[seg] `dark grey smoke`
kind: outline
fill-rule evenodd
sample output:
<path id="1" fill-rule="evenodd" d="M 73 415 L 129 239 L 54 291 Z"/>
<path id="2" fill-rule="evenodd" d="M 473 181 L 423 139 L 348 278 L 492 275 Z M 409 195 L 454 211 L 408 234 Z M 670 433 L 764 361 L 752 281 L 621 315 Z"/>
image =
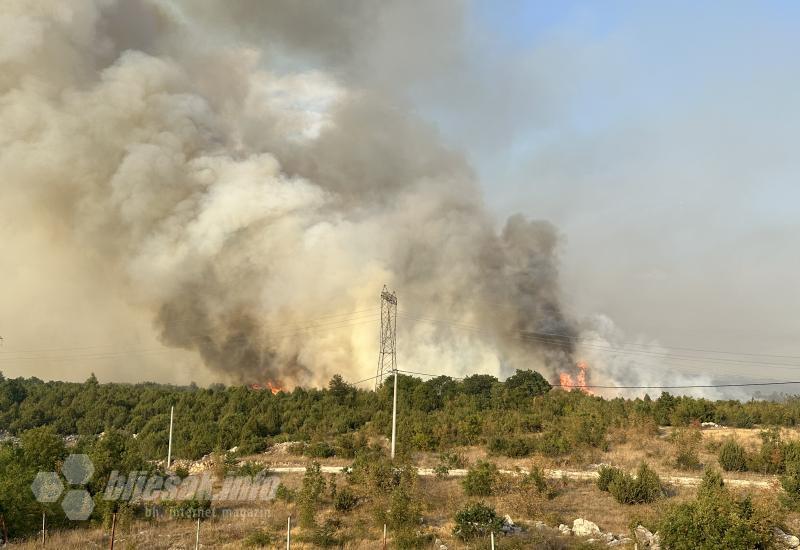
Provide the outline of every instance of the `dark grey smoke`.
<path id="1" fill-rule="evenodd" d="M 400 296 L 400 364 L 411 369 L 455 374 L 478 372 L 508 373 L 514 368 L 541 368 L 551 375 L 572 365 L 573 346 L 520 337 L 520 333 L 578 334 L 560 306 L 557 232 L 550 224 L 513 215 L 499 233 L 484 206 L 466 159 L 444 146 L 434 130 L 416 116 L 390 87 L 393 64 L 407 77 L 415 76 L 399 51 L 428 49 L 432 65 L 452 55 L 439 34 L 458 36 L 462 8 L 458 3 L 288 2 L 85 1 L 79 2 L 11 2 L 0 9 L 20 30 L 21 39 L 0 50 L 0 137 L 4 192 L 32 206 L 25 212 L 32 224 L 57 224 L 69 242 L 98 256 L 105 273 L 85 274 L 113 287 L 130 303 L 149 312 L 164 344 L 195 351 L 220 378 L 244 382 L 318 383 L 336 372 L 363 377 L 374 370 L 376 320 L 345 317 L 341 326 L 309 333 L 299 330 L 324 315 L 375 308 L 380 287 L 386 282 Z M 443 25 L 419 32 L 417 13 Z"/>

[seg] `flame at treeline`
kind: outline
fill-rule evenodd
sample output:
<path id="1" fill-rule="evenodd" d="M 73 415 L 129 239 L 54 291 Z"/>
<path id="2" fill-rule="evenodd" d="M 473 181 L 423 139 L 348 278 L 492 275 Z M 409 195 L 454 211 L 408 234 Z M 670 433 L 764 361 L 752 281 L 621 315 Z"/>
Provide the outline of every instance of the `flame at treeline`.
<path id="1" fill-rule="evenodd" d="M 594 394 L 587 386 L 587 374 L 588 364 L 582 360 L 575 363 L 578 371 L 574 378 L 571 373 L 562 372 L 559 376 L 559 381 L 562 388 L 567 391 L 578 390 L 588 394 Z"/>
<path id="2" fill-rule="evenodd" d="M 249 385 L 250 389 L 258 391 L 263 390 L 268 390 L 274 395 L 280 392 L 284 391 L 283 387 L 271 381 L 268 381 L 263 384 L 256 383 Z"/>

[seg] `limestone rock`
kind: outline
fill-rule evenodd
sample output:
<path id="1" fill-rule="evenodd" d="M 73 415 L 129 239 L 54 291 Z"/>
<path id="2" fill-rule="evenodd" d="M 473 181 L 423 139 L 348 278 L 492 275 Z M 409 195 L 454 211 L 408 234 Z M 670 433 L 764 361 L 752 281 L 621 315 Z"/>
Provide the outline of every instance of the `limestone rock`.
<path id="1" fill-rule="evenodd" d="M 578 518 L 573 521 L 572 531 L 575 536 L 589 536 L 596 535 L 600 533 L 600 529 L 596 524 L 588 520 L 582 518 Z"/>
<path id="2" fill-rule="evenodd" d="M 773 528 L 773 535 L 776 541 L 780 544 L 787 548 L 796 548 L 800 547 L 800 539 L 796 536 L 786 533 L 779 528 Z"/>
<path id="3" fill-rule="evenodd" d="M 642 525 L 638 525 L 634 531 L 639 548 L 648 548 L 654 550 L 660 550 L 660 538 L 658 533 L 652 533 Z"/>

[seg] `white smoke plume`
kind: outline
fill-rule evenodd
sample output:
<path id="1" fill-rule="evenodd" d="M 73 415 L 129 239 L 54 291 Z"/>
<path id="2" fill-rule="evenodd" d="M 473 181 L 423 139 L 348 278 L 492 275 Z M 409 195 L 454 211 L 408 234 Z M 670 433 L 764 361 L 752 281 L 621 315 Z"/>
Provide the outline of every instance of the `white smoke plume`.
<path id="1" fill-rule="evenodd" d="M 550 376 L 572 365 L 573 345 L 518 338 L 520 332 L 542 332 L 574 337 L 578 332 L 562 312 L 558 279 L 558 233 L 549 223 L 513 216 L 498 230 L 484 207 L 470 166 L 390 91 L 393 78 L 410 78 L 450 56 L 447 47 L 431 47 L 428 34 L 417 36 L 414 44 L 385 31 L 385 20 L 422 10 L 428 22 L 458 18 L 460 5 L 356 2 L 174 2 L 154 0 L 5 0 L 0 8 L 0 206 L 9 280 L 2 292 L 8 326 L 15 317 L 59 317 L 82 328 L 80 334 L 100 337 L 146 323 L 160 342 L 202 360 L 212 380 L 239 382 L 321 383 L 338 371 L 354 379 L 374 373 L 378 321 L 363 311 L 377 311 L 377 297 L 384 283 L 399 293 L 400 367 L 450 375 L 477 372 L 505 375 L 517 368 L 534 368 Z M 87 307 L 37 308 L 26 285 L 45 284 L 47 278 L 81 280 Z M 430 52 L 431 66 L 391 70 L 393 51 L 401 44 Z M 34 332 L 54 342 L 65 327 L 43 319 Z M 137 358 L 120 355 L 113 368 L 142 376 Z M 21 263 L 59 271 L 29 275 L 12 269 Z M 169 369 L 174 358 L 151 358 L 158 369 Z M 300 331 L 314 320 L 325 330 Z M 54 288 L 74 289 L 63 279 Z"/>

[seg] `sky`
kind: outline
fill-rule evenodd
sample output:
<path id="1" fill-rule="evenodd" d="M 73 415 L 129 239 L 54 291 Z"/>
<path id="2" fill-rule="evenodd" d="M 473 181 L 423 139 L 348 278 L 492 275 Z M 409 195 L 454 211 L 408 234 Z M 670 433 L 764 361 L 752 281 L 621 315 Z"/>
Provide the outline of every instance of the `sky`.
<path id="1" fill-rule="evenodd" d="M 346 2 L 275 0 L 78 0 L 67 8 L 53 0 L 11 1 L 0 10 L 0 158 L 2 201 L 0 205 L 0 333 L 6 341 L 0 369 L 9 374 L 81 380 L 94 368 L 102 379 L 219 382 L 221 374 L 203 368 L 193 339 L 158 328 L 163 314 L 177 302 L 195 304 L 197 295 L 210 295 L 206 321 L 226 332 L 242 312 L 266 326 L 286 325 L 281 302 L 300 320 L 373 305 L 380 284 L 395 280 L 410 301 L 470 325 L 497 313 L 471 299 L 507 294 L 515 268 L 536 265 L 521 300 L 511 297 L 513 315 L 535 314 L 542 294 L 581 334 L 599 332 L 619 345 L 636 340 L 658 350 L 680 347 L 783 356 L 781 365 L 749 365 L 747 360 L 715 366 L 714 376 L 784 381 L 800 368 L 800 288 L 800 154 L 800 5 L 790 2 L 671 2 L 474 0 Z M 287 345 L 284 353 L 328 373 L 346 363 L 358 377 L 375 369 L 373 326 Z M 445 365 L 470 338 L 413 325 L 409 346 L 427 353 L 421 364 Z M 512 367 L 502 350 L 476 337 L 451 371 L 464 375 L 467 362 L 501 373 Z M 15 352 L 49 347 L 89 357 L 15 363 Z M 222 162 L 231 172 L 209 184 L 197 164 Z M 276 226 L 257 200 L 287 208 Z M 517 243 L 505 242 L 508 220 L 546 220 L 517 225 Z M 629 380 L 632 363 L 608 368 L 615 381 Z M 189 233 L 184 217 L 209 224 L 208 232 Z M 500 264 L 476 242 L 506 249 Z M 281 224 L 289 219 L 298 233 L 281 241 Z M 548 249 L 550 230 L 558 235 L 555 256 Z M 307 285 L 294 278 L 307 270 L 314 276 Z"/>
<path id="2" fill-rule="evenodd" d="M 554 222 L 563 236 L 562 269 L 567 304 L 579 315 L 602 311 L 630 334 L 644 334 L 666 345 L 687 345 L 744 352 L 799 354 L 800 292 L 796 282 L 800 261 L 800 156 L 797 151 L 800 124 L 800 59 L 800 7 L 790 2 L 629 3 L 623 2 L 477 2 L 471 4 L 464 21 L 472 51 L 460 77 L 476 96 L 448 102 L 442 89 L 417 89 L 414 100 L 451 142 L 467 151 L 480 176 L 486 200 L 499 217 L 517 211 Z"/>

